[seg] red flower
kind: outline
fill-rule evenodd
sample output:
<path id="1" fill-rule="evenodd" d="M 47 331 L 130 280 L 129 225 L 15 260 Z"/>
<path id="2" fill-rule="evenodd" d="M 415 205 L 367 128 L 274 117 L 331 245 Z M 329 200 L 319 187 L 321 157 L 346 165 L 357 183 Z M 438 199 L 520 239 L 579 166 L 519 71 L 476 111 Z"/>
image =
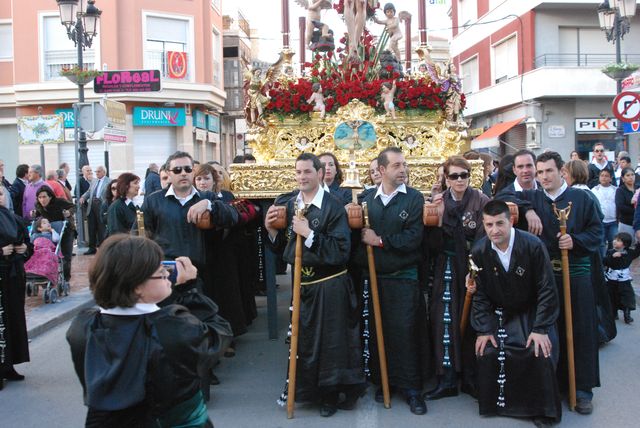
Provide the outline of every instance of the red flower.
<path id="1" fill-rule="evenodd" d="M 402 101 L 398 102 L 398 107 L 401 109 L 405 109 L 406 107 L 406 103 Z"/>

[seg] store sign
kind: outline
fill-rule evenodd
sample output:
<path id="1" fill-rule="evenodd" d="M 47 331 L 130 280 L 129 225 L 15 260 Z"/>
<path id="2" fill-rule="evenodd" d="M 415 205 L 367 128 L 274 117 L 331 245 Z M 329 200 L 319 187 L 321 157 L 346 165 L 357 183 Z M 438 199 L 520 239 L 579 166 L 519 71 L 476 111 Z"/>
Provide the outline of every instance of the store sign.
<path id="1" fill-rule="evenodd" d="M 625 90 L 637 88 L 640 86 L 640 72 L 634 72 L 634 73 L 623 80 L 622 81 L 622 90 Z"/>
<path id="2" fill-rule="evenodd" d="M 220 133 L 208 132 L 208 142 L 210 143 L 214 143 L 216 144 L 220 142 Z"/>
<path id="3" fill-rule="evenodd" d="M 187 71 L 187 53 L 185 52 L 167 51 L 167 63 L 168 77 L 174 79 L 182 79 L 186 77 Z"/>
<path id="4" fill-rule="evenodd" d="M 144 107 L 134 107 L 133 112 L 133 126 L 171 126 L 169 127 L 185 126 L 186 122 L 186 113 L 184 108 L 166 108 Z"/>
<path id="5" fill-rule="evenodd" d="M 206 116 L 203 111 L 198 110 L 194 110 L 193 115 L 193 123 L 194 127 L 204 129 L 206 129 L 206 120 L 207 122 Z"/>
<path id="6" fill-rule="evenodd" d="M 106 71 L 94 79 L 94 93 L 112 93 L 145 92 L 156 92 L 161 90 L 161 77 L 159 70 L 124 70 L 120 71 Z"/>
<path id="7" fill-rule="evenodd" d="M 588 133 L 595 134 L 602 133 L 615 133 L 617 125 L 617 120 L 613 118 L 583 118 L 581 119 L 575 119 L 575 125 L 576 133 Z"/>
<path id="8" fill-rule="evenodd" d="M 52 115 L 24 116 L 17 118 L 18 144 L 22 145 L 37 144 L 50 144 L 54 143 L 58 144 L 64 142 L 64 137 L 63 116 L 56 114 Z"/>
<path id="9" fill-rule="evenodd" d="M 219 133 L 220 131 L 220 121 L 219 116 L 215 115 L 208 115 L 207 118 L 207 129 L 212 132 Z"/>
<path id="10" fill-rule="evenodd" d="M 74 113 L 72 108 L 68 108 L 70 109 L 56 109 L 54 112 L 63 116 L 64 122 L 64 128 L 74 128 L 75 124 L 73 123 L 75 122 Z"/>
<path id="11" fill-rule="evenodd" d="M 564 138 L 566 134 L 565 127 L 562 125 L 550 125 L 548 128 L 548 134 L 549 138 Z"/>
<path id="12" fill-rule="evenodd" d="M 205 141 L 207 137 L 207 131 L 203 129 L 196 129 L 195 132 L 195 139 L 198 141 Z"/>
<path id="13" fill-rule="evenodd" d="M 108 142 L 123 143 L 127 141 L 126 134 L 126 105 L 123 103 L 111 100 L 104 100 L 103 102 L 107 115 L 107 123 L 104 129 L 104 140 Z"/>

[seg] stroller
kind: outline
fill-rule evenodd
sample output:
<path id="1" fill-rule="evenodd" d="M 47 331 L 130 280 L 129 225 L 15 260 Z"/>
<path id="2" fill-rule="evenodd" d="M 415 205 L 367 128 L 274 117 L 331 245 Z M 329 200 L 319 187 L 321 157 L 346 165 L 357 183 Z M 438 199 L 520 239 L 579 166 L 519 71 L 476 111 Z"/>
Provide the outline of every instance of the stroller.
<path id="1" fill-rule="evenodd" d="M 26 281 L 26 290 L 27 296 L 37 296 L 39 292 L 39 287 L 43 287 L 43 299 L 44 303 L 55 303 L 59 296 L 69 296 L 69 283 L 64 279 L 63 258 L 61 251 L 61 242 L 68 225 L 68 221 L 56 221 L 51 223 L 52 228 L 59 234 L 60 237 L 56 245 L 46 237 L 37 237 L 33 240 L 34 248 L 34 253 L 30 259 L 25 263 Z M 34 222 L 31 227 L 31 238 L 37 233 Z"/>

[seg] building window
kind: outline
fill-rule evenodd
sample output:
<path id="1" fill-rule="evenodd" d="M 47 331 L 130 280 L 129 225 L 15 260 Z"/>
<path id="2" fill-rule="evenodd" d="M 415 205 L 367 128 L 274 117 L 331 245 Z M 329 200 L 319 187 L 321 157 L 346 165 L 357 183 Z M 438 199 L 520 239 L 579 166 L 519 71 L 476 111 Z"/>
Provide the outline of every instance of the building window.
<path id="1" fill-rule="evenodd" d="M 459 26 L 466 26 L 474 22 L 477 18 L 477 0 L 458 0 L 458 22 Z"/>
<path id="2" fill-rule="evenodd" d="M 462 63 L 461 64 L 461 73 L 463 92 L 466 94 L 476 92 L 479 90 L 479 78 L 478 57 L 476 56 Z"/>
<path id="3" fill-rule="evenodd" d="M 498 83 L 518 75 L 518 61 L 517 38 L 515 35 L 493 46 L 493 59 L 492 63 L 493 73 L 493 82 Z"/>
<path id="4" fill-rule="evenodd" d="M 13 48 L 12 23 L 0 23 L 0 61 L 5 60 L 11 60 L 13 57 Z"/>
<path id="5" fill-rule="evenodd" d="M 222 39 L 220 33 L 215 29 L 213 29 L 212 38 L 212 45 L 213 53 L 212 51 L 213 82 L 215 87 L 222 88 L 222 63 L 223 59 L 222 54 Z"/>
<path id="6" fill-rule="evenodd" d="M 156 16 L 146 16 L 145 60 L 145 68 L 150 69 L 159 69 L 164 78 L 170 78 L 169 52 L 183 52 L 187 54 L 185 66 L 187 67 L 186 73 L 178 79 L 183 80 L 191 80 L 192 75 L 191 64 L 193 64 L 192 51 L 190 44 L 190 21 L 186 19 L 173 18 Z"/>
<path id="7" fill-rule="evenodd" d="M 77 49 L 72 41 L 68 37 L 65 28 L 61 25 L 59 16 L 43 16 L 42 24 L 43 68 L 43 78 L 45 81 L 58 80 L 65 80 L 65 78 L 59 75 L 60 71 L 64 68 L 70 68 L 77 65 Z M 94 39 L 92 47 L 88 48 L 83 51 L 83 64 L 85 69 L 95 69 L 96 59 L 96 45 L 98 40 Z"/>

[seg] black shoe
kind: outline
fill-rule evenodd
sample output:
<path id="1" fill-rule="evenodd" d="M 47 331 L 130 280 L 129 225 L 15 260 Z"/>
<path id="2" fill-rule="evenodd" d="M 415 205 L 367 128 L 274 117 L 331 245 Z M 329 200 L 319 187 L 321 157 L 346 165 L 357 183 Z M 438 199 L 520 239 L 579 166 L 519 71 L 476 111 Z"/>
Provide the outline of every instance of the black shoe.
<path id="1" fill-rule="evenodd" d="M 366 392 L 367 388 L 366 384 L 358 387 L 351 387 L 345 394 L 345 399 L 337 403 L 337 408 L 343 410 L 350 410 L 354 409 L 358 399 L 364 396 Z"/>
<path id="2" fill-rule="evenodd" d="M 633 322 L 635 320 L 631 317 L 630 313 L 630 309 L 624 309 L 623 312 L 624 318 L 624 322 L 627 324 L 629 324 Z"/>
<path id="3" fill-rule="evenodd" d="M 0 376 L 1 377 L 7 380 L 12 381 L 22 381 L 26 378 L 24 377 L 26 376 L 18 374 L 13 367 L 9 367 L 11 368 L 5 368 Z"/>
<path id="4" fill-rule="evenodd" d="M 575 408 L 575 411 L 580 414 L 584 415 L 588 415 L 592 413 L 593 409 L 593 405 L 591 400 L 582 398 L 578 398 L 577 401 Z"/>
<path id="5" fill-rule="evenodd" d="M 329 417 L 333 415 L 337 412 L 337 408 L 336 405 L 328 403 L 322 403 L 320 409 L 320 415 L 323 417 Z"/>
<path id="6" fill-rule="evenodd" d="M 382 388 L 381 387 L 377 389 L 375 395 L 375 401 L 379 403 L 384 403 L 384 396 Z M 389 389 L 390 397 L 395 391 L 395 387 L 390 386 Z"/>
<path id="7" fill-rule="evenodd" d="M 413 414 L 418 415 L 423 415 L 427 413 L 427 407 L 425 401 L 421 398 L 420 394 L 416 394 L 408 396 L 406 399 L 407 404 L 410 406 L 410 410 Z"/>
<path id="8" fill-rule="evenodd" d="M 220 381 L 218 377 L 213 373 L 211 373 L 210 376 L 210 385 L 214 385 L 212 386 L 219 385 L 220 383 Z"/>
<path id="9" fill-rule="evenodd" d="M 532 420 L 533 424 L 538 428 L 546 428 L 551 427 L 554 425 L 554 421 L 552 418 L 544 417 L 534 417 Z"/>
<path id="10" fill-rule="evenodd" d="M 425 399 L 428 400 L 435 400 L 443 398 L 457 396 L 458 394 L 458 388 L 454 386 L 455 387 L 451 387 L 437 386 L 439 387 L 426 394 Z"/>

